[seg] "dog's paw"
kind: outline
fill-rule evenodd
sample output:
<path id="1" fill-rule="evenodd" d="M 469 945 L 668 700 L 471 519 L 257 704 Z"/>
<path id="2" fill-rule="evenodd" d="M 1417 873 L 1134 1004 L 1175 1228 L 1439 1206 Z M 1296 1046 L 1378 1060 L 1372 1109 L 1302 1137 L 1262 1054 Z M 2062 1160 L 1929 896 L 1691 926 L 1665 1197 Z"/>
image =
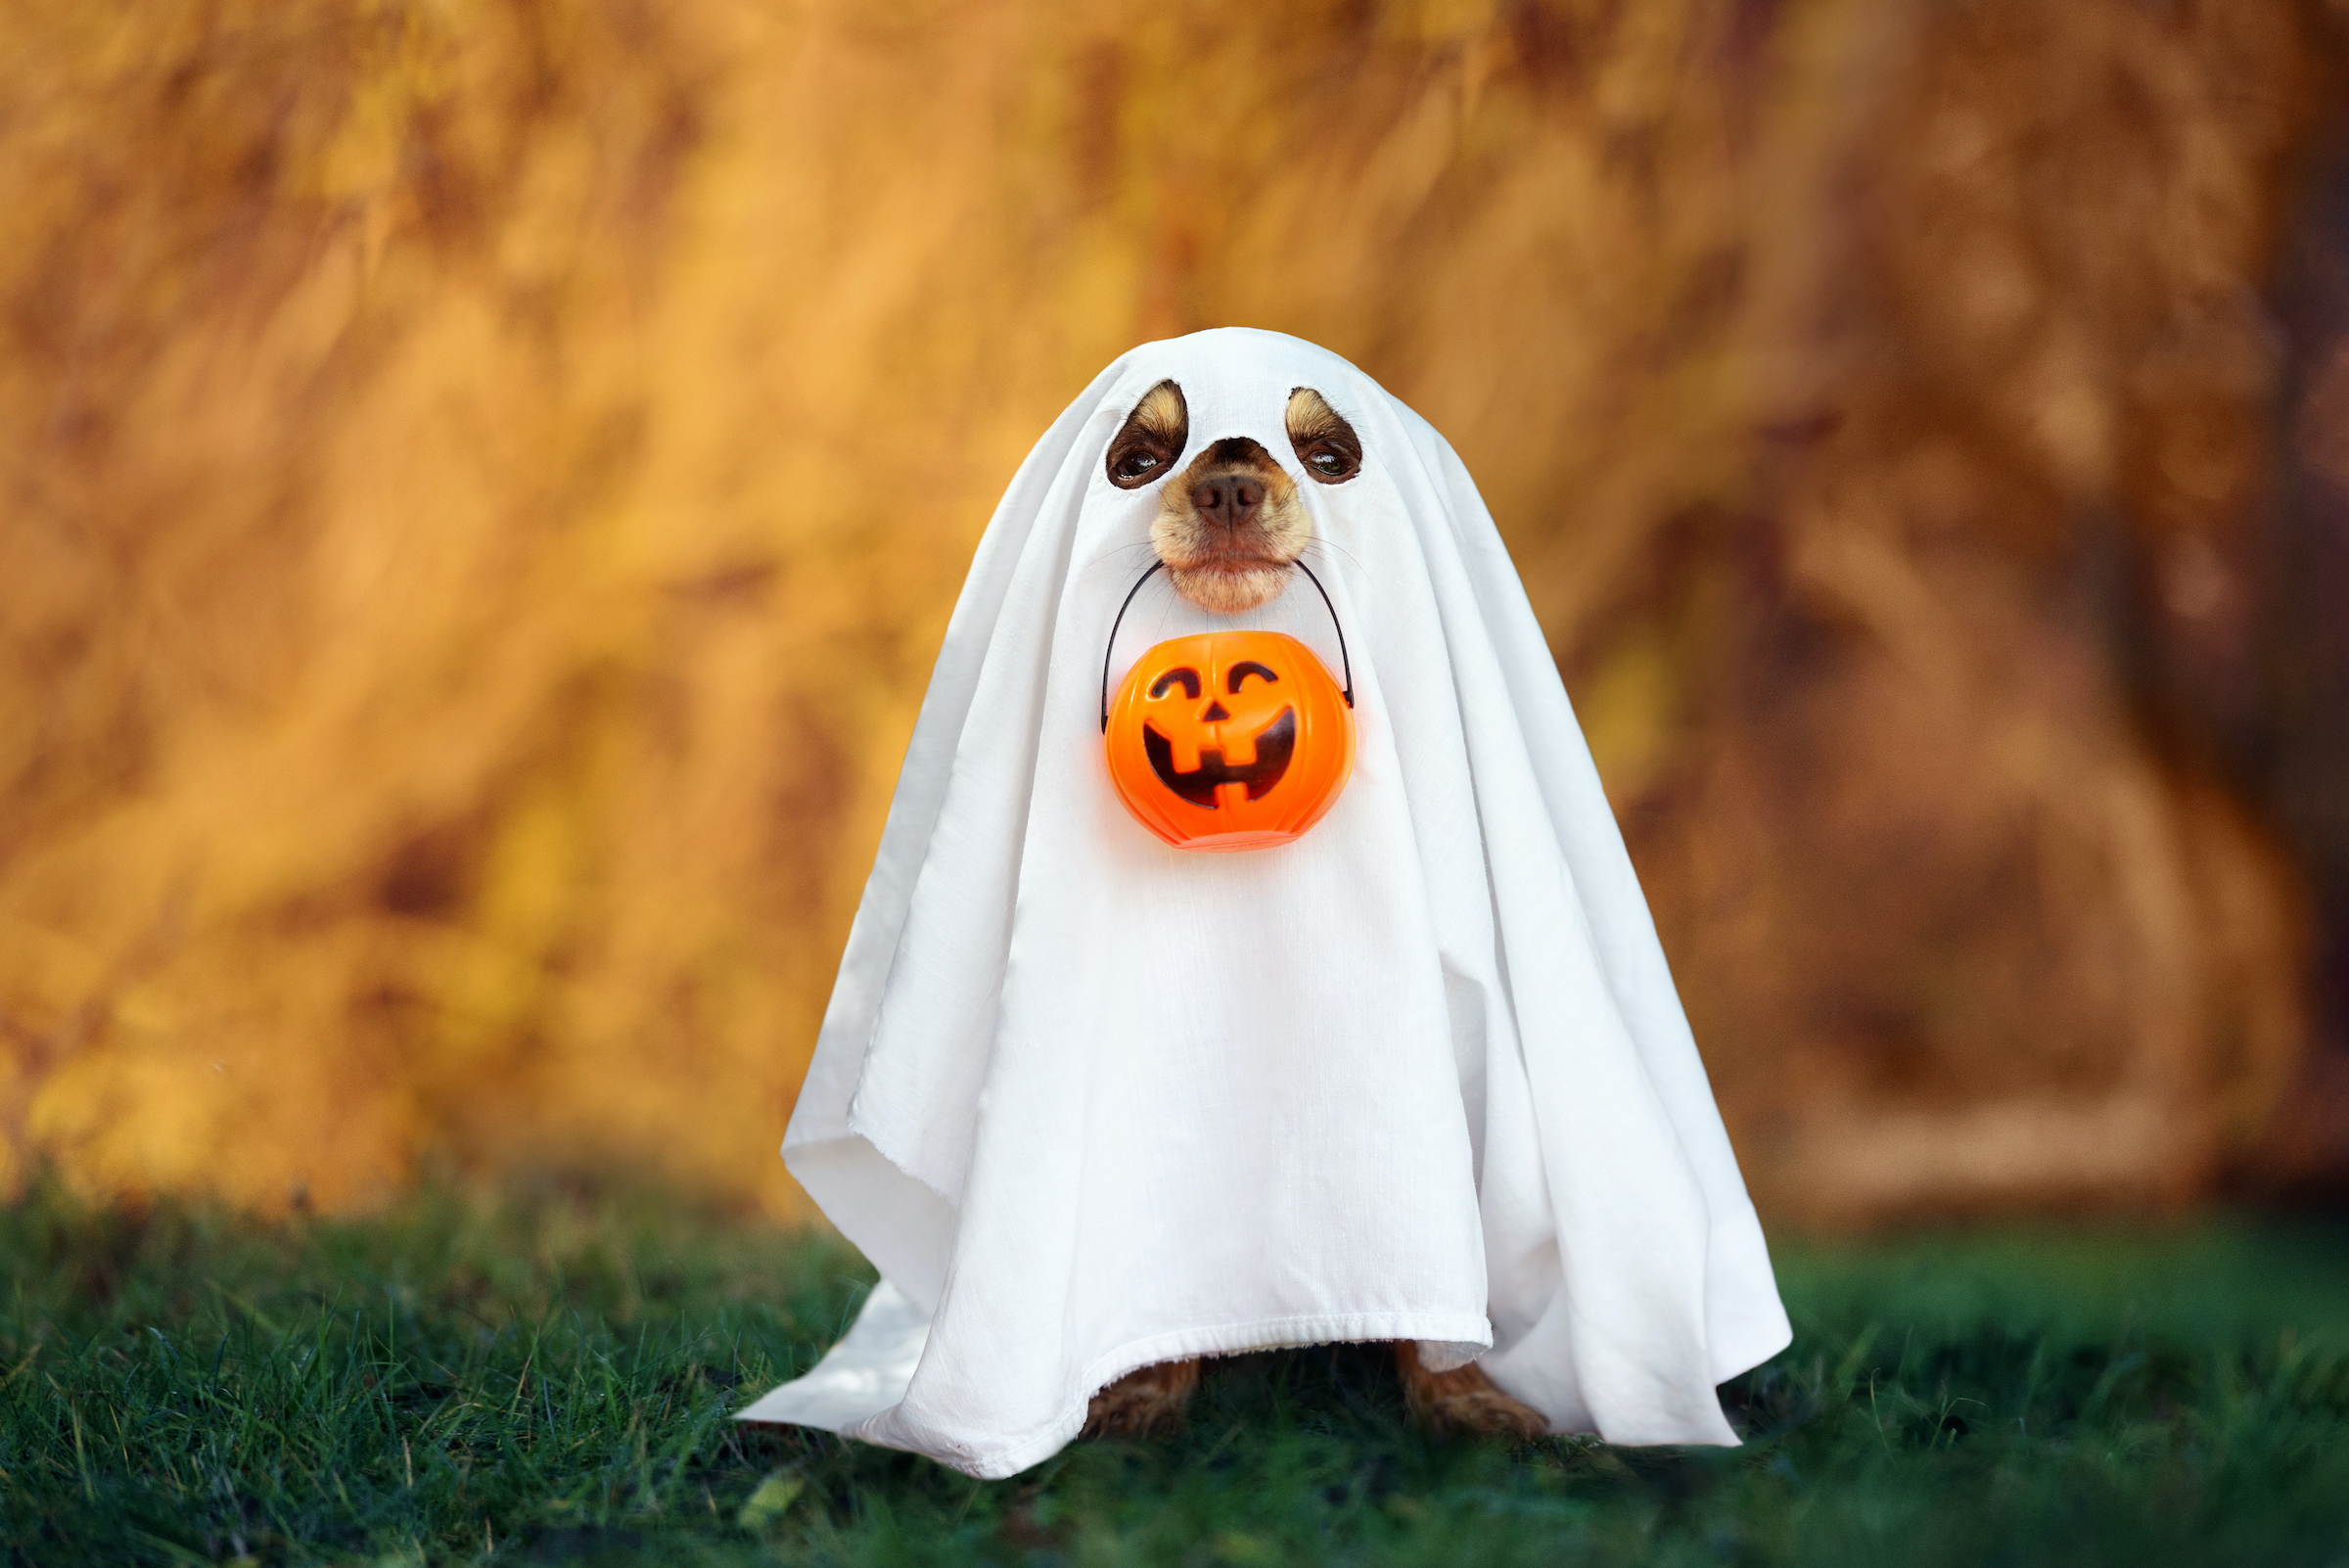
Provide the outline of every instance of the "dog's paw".
<path id="1" fill-rule="evenodd" d="M 1474 1374 L 1484 1387 L 1433 1392 L 1414 1407 L 1413 1415 L 1434 1429 L 1473 1435 L 1497 1435 L 1528 1443 L 1544 1435 L 1548 1424 L 1541 1414 L 1489 1383 L 1481 1372 Z"/>
<path id="2" fill-rule="evenodd" d="M 1430 1371 L 1420 1362 L 1415 1342 L 1400 1341 L 1395 1346 L 1408 1411 L 1415 1420 L 1432 1429 L 1473 1435 L 1498 1435 L 1529 1442 L 1545 1434 L 1548 1424 L 1543 1415 L 1501 1391 L 1473 1363 L 1444 1372 Z"/>
<path id="3" fill-rule="evenodd" d="M 1089 1438 L 1161 1434 L 1180 1429 L 1186 1419 L 1188 1403 L 1198 1384 L 1200 1371 L 1197 1360 L 1163 1362 L 1139 1368 L 1097 1392 L 1090 1402 L 1083 1435 Z"/>

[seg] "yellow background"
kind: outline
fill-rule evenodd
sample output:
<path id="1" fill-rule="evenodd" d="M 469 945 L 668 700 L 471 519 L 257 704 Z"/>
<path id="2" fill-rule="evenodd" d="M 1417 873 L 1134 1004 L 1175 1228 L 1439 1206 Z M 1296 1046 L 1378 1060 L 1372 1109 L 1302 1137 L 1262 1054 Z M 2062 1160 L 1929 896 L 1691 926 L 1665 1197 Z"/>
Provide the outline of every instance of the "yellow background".
<path id="1" fill-rule="evenodd" d="M 775 1152 L 938 641 L 976 537 L 1026 447 L 1099 367 L 1135 342 L 1227 322 L 1292 331 L 1352 357 L 1453 439 L 1505 530 L 1624 819 L 1754 1187 L 1771 1212 L 1831 1222 L 1964 1207 L 2189 1200 L 2260 1149 L 2307 1049 L 2308 880 L 2246 792 L 2145 720 L 2095 561 L 2119 550 L 2158 648 L 2226 648 L 2258 612 L 2242 554 L 2274 493 L 2287 368 L 2260 300 L 2333 78 L 2323 7 L 1890 3 L 1365 4 L 227 0 L 0 12 L 0 1171 L 49 1162 L 99 1190 L 209 1189 L 259 1206 L 367 1202 L 436 1160 L 466 1170 L 619 1168 L 800 1213 Z"/>

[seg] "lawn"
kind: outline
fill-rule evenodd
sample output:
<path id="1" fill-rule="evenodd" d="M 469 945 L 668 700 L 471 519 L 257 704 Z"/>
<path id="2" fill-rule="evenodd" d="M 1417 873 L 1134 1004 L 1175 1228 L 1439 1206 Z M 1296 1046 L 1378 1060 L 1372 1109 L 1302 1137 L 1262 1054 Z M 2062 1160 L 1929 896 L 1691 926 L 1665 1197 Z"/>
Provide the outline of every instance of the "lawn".
<path id="1" fill-rule="evenodd" d="M 12 1563 L 1453 1563 L 2349 1564 L 2349 1230 L 2321 1222 L 2235 1217 L 2186 1225 L 1957 1230 L 1869 1244 L 1777 1243 L 1795 1347 L 1726 1392 L 1747 1445 L 1738 1451 L 1619 1450 L 1582 1439 L 1509 1446 L 1427 1440 L 1407 1425 L 1380 1356 L 1346 1348 L 1236 1359 L 1212 1369 L 1186 1435 L 1164 1443 L 1081 1444 L 1018 1479 L 981 1485 L 914 1458 L 809 1434 L 741 1430 L 727 1410 L 809 1361 L 848 1319 L 870 1276 L 848 1248 L 646 1198 L 513 1192 L 493 1201 L 428 1193 L 372 1218 L 264 1225 L 200 1207 L 94 1210 L 47 1190 L 0 1214 L 0 1547 Z"/>

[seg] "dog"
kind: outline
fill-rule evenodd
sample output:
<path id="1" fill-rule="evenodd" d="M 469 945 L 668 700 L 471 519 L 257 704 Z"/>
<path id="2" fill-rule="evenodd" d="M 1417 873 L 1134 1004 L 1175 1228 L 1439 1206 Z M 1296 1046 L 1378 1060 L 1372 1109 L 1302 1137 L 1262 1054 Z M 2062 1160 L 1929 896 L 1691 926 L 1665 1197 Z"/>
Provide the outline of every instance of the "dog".
<path id="1" fill-rule="evenodd" d="M 1179 594 L 1212 613 L 1238 614 L 1261 606 L 1279 594 L 1312 537 L 1312 524 L 1289 473 L 1255 439 L 1241 436 L 1214 441 L 1178 476 L 1166 477 L 1188 443 L 1188 411 L 1180 387 L 1171 380 L 1158 383 L 1140 399 L 1110 445 L 1105 460 L 1111 484 L 1128 490 L 1166 482 L 1149 540 Z M 1292 391 L 1285 412 L 1285 429 L 1308 474 L 1321 484 L 1342 484 L 1356 477 L 1361 466 L 1361 443 L 1353 429 L 1313 388 Z"/>
<path id="2" fill-rule="evenodd" d="M 1174 475 L 1188 445 L 1188 410 L 1180 386 L 1168 379 L 1152 387 L 1129 413 L 1105 455 L 1108 480 L 1122 490 L 1165 484 L 1149 538 L 1176 592 L 1200 607 L 1219 614 L 1238 614 L 1261 607 L 1281 592 L 1313 534 L 1295 481 L 1261 443 L 1245 436 L 1216 440 Z M 1393 1351 L 1411 1417 L 1432 1429 L 1531 1440 L 1547 1430 L 1542 1414 L 1502 1392 L 1473 1363 L 1441 1372 L 1426 1367 L 1413 1341 L 1397 1341 Z M 1090 1401 L 1084 1432 L 1093 1437 L 1149 1435 L 1179 1429 L 1200 1379 L 1200 1361 L 1195 1359 L 1146 1365 L 1104 1387 Z M 1303 471 L 1317 484 L 1340 486 L 1359 474 L 1364 449 L 1355 430 L 1314 388 L 1294 388 L 1284 410 L 1284 429 Z"/>

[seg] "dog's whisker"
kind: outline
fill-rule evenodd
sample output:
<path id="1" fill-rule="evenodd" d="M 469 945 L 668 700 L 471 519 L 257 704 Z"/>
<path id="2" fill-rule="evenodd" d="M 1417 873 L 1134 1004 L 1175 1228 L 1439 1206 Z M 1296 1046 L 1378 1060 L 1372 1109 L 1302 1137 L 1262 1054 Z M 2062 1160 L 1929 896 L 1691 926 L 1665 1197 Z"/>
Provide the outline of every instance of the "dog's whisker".
<path id="1" fill-rule="evenodd" d="M 1363 566 L 1360 557 L 1354 551 L 1333 541 L 1326 541 L 1317 537 L 1308 545 L 1306 555 L 1314 555 L 1317 551 L 1319 559 L 1327 561 L 1333 558 L 1341 558 L 1348 564 L 1359 570 Z"/>

